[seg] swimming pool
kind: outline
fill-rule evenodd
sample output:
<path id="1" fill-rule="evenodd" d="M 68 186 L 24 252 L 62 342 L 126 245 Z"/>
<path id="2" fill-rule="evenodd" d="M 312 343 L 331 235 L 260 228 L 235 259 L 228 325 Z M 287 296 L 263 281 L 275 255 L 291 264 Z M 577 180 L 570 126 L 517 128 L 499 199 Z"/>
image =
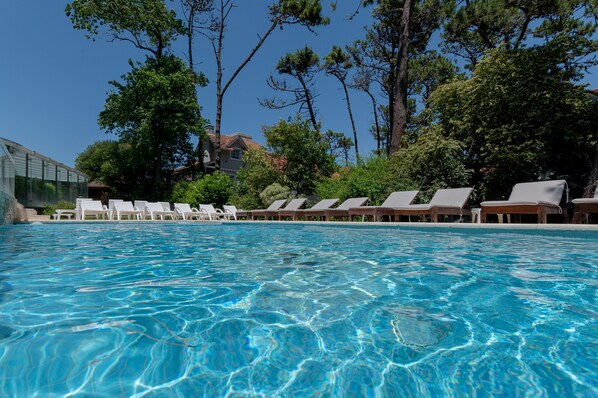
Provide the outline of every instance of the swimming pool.
<path id="1" fill-rule="evenodd" d="M 336 397 L 475 396 L 585 397 L 598 395 L 596 351 L 598 240 L 575 234 L 542 236 L 520 233 L 435 232 L 408 228 L 349 228 L 313 225 L 194 224 L 106 223 L 86 224 L 21 225 L 0 227 L 0 396 L 150 397 L 249 396 L 332 396 Z"/>

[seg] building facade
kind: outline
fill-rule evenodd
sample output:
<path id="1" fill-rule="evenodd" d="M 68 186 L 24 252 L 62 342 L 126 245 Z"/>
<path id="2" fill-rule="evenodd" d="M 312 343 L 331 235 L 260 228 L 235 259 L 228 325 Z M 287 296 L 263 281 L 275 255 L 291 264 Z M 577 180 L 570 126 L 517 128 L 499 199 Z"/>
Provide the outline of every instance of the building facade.
<path id="1" fill-rule="evenodd" d="M 86 197 L 88 193 L 88 179 L 86 175 L 72 168 L 7 139 L 0 138 L 0 141 L 6 150 L 14 166 L 14 182 L 13 195 L 19 203 L 26 207 L 39 209 L 49 204 L 54 204 L 60 201 L 68 201 L 74 203 L 77 197 Z"/>

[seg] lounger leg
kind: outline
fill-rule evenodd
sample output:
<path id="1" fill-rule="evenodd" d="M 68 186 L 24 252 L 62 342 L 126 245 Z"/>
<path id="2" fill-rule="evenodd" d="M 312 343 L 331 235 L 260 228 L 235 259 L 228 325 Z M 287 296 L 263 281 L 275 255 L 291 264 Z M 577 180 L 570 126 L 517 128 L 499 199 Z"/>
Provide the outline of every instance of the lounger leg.
<path id="1" fill-rule="evenodd" d="M 546 211 L 542 208 L 538 210 L 538 222 L 544 224 L 548 223 L 547 222 L 547 215 Z"/>

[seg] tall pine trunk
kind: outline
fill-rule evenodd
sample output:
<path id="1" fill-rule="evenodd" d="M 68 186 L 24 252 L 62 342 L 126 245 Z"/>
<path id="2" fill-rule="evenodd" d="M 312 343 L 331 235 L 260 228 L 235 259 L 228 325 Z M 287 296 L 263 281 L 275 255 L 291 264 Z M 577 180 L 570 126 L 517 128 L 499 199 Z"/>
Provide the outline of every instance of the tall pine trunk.
<path id="1" fill-rule="evenodd" d="M 408 64 L 410 37 L 410 22 L 414 4 L 413 0 L 405 0 L 401 21 L 401 33 L 399 39 L 398 61 L 394 100 L 393 101 L 391 132 L 390 154 L 394 153 L 400 149 L 402 138 L 406 130 L 408 110 L 407 94 L 408 82 Z"/>

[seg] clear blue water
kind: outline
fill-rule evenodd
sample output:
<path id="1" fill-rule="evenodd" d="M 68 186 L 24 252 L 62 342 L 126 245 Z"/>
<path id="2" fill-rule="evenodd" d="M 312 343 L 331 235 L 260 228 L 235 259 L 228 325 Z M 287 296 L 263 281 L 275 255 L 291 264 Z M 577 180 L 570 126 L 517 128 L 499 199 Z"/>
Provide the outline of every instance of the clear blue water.
<path id="1" fill-rule="evenodd" d="M 598 240 L 586 237 L 513 234 L 446 233 L 390 228 L 351 228 L 251 225 L 147 224 L 25 225 L 0 227 L 0 397 L 121 397 L 310 396 L 333 397 L 449 397 L 468 396 L 585 397 L 598 395 L 597 292 Z"/>

